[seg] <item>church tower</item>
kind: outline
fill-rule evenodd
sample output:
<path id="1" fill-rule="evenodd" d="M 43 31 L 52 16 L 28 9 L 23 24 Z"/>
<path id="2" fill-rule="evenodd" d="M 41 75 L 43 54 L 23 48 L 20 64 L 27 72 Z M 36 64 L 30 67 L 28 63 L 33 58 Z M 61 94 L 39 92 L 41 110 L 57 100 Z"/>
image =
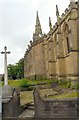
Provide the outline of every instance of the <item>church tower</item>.
<path id="1" fill-rule="evenodd" d="M 38 12 L 37 10 L 36 20 L 35 31 L 35 33 L 33 33 L 33 41 L 38 40 L 42 35 L 42 31 L 40 22 Z"/>

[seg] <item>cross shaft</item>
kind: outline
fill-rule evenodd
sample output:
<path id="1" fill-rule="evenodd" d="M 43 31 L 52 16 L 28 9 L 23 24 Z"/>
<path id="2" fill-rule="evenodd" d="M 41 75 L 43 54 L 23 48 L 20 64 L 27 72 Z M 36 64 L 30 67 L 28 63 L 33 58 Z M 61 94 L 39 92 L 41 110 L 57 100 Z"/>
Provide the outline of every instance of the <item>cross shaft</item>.
<path id="1" fill-rule="evenodd" d="M 8 79 L 7 66 L 7 54 L 11 54 L 9 53 L 11 52 L 7 51 L 7 47 L 5 45 L 4 49 L 5 50 L 0 53 L 3 54 L 4 54 L 4 85 L 8 85 Z"/>

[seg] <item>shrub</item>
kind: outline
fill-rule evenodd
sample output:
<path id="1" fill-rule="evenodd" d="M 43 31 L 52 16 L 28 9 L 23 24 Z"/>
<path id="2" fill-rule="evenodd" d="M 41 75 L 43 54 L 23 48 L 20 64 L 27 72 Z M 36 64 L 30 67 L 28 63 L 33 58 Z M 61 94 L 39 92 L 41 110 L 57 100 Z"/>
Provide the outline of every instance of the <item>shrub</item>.
<path id="1" fill-rule="evenodd" d="M 29 86 L 28 89 L 28 91 L 30 91 L 34 89 L 34 86 Z"/>
<path id="2" fill-rule="evenodd" d="M 67 81 L 65 80 L 60 80 L 58 81 L 59 85 L 66 85 L 67 83 Z"/>
<path id="3" fill-rule="evenodd" d="M 71 81 L 67 82 L 67 88 L 70 88 L 71 86 L 71 82 L 69 82 Z"/>
<path id="4" fill-rule="evenodd" d="M 75 82 L 71 84 L 71 89 L 77 89 L 75 90 L 79 89 L 79 83 L 78 83 Z"/>
<path id="5" fill-rule="evenodd" d="M 27 80 L 24 79 L 20 81 L 20 87 L 29 87 L 29 84 Z"/>
<path id="6" fill-rule="evenodd" d="M 69 80 L 70 81 L 66 80 L 59 80 L 58 84 L 62 86 L 62 87 L 69 88 L 71 87 L 71 81 Z"/>
<path id="7" fill-rule="evenodd" d="M 59 83 L 59 80 L 56 78 L 51 81 L 54 83 Z"/>

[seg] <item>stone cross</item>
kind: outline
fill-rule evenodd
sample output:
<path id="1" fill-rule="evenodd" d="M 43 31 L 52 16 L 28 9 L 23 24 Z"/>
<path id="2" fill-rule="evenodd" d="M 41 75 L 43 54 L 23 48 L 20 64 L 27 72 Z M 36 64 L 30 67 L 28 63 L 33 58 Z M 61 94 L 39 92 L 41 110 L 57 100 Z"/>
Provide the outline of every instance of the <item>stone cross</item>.
<path id="1" fill-rule="evenodd" d="M 2 50 L 1 54 L 4 54 L 4 85 L 8 85 L 8 79 L 7 66 L 7 54 L 11 54 L 9 53 L 11 52 L 7 51 L 7 47 L 5 45 L 4 49 L 4 53 Z"/>

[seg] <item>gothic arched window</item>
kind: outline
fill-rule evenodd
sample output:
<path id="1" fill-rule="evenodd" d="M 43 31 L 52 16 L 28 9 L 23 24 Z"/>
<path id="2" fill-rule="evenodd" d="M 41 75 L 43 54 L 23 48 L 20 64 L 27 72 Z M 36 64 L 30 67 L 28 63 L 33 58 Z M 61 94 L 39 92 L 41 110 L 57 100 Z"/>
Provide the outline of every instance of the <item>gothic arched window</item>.
<path id="1" fill-rule="evenodd" d="M 70 51 L 70 47 L 69 34 L 69 27 L 67 23 L 65 22 L 63 27 L 64 35 L 64 36 L 66 40 L 67 50 L 68 55 Z"/>
<path id="2" fill-rule="evenodd" d="M 69 41 L 68 36 L 66 39 L 67 43 L 67 47 L 68 53 L 69 55 L 70 50 Z"/>

